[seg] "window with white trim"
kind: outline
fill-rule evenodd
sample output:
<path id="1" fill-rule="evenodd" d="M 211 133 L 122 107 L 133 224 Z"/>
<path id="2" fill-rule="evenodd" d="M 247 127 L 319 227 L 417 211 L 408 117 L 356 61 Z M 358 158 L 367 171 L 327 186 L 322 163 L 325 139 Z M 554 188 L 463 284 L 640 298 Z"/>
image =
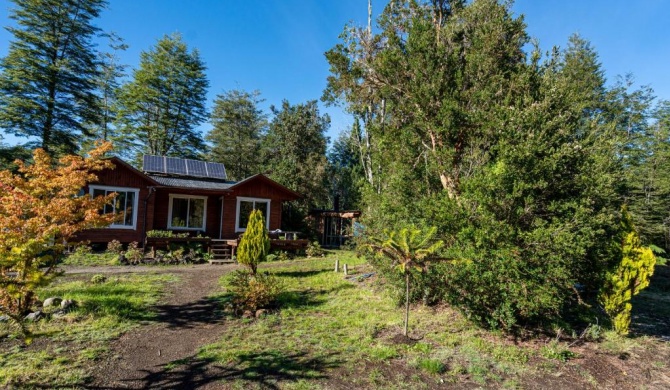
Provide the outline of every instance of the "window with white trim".
<path id="1" fill-rule="evenodd" d="M 245 232 L 251 212 L 256 209 L 260 210 L 266 223 L 266 227 L 269 231 L 270 199 L 243 197 L 237 197 L 237 205 L 236 232 Z"/>
<path id="2" fill-rule="evenodd" d="M 168 228 L 178 230 L 200 230 L 204 231 L 206 226 L 206 220 L 207 196 L 198 196 L 175 194 L 170 194 L 169 199 Z"/>
<path id="3" fill-rule="evenodd" d="M 109 194 L 116 193 L 116 195 L 111 203 L 104 206 L 103 213 L 112 213 L 117 216 L 108 228 L 129 229 L 136 229 L 139 192 L 139 189 L 133 188 L 93 185 L 89 185 L 89 190 L 91 197 L 108 196 Z"/>

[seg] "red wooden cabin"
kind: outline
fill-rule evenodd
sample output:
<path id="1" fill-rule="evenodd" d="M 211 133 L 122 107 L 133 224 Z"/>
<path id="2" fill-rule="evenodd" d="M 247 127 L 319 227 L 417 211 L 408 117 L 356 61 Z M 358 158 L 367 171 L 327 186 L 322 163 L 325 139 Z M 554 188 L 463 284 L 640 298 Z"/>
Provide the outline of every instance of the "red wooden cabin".
<path id="1" fill-rule="evenodd" d="M 299 194 L 261 174 L 255 175 L 238 182 L 228 181 L 225 177 L 225 168 L 220 164 L 155 156 L 145 156 L 145 163 L 142 172 L 117 157 L 110 158 L 116 168 L 98 172 L 98 181 L 90 184 L 86 190 L 94 196 L 112 193 L 117 193 L 114 204 L 107 206 L 105 212 L 116 212 L 120 217 L 108 228 L 87 230 L 78 234 L 77 239 L 94 243 L 106 243 L 112 240 L 128 243 L 134 241 L 143 244 L 148 230 L 169 230 L 205 236 L 215 239 L 235 238 L 245 230 L 250 212 L 254 209 L 262 210 L 269 230 L 281 229 L 282 203 L 300 198 Z M 220 168 L 217 174 L 212 173 L 213 168 Z M 180 169 L 181 165 L 195 169 Z"/>

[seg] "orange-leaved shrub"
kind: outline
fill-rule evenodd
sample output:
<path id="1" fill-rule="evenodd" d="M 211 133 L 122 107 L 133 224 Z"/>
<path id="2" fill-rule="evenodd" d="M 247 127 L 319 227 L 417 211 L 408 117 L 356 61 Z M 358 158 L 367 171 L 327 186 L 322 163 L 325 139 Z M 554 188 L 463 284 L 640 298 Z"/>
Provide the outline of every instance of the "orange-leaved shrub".
<path id="1" fill-rule="evenodd" d="M 31 307 L 37 298 L 35 293 L 36 289 L 49 283 L 54 276 L 55 266 L 67 243 L 76 233 L 84 229 L 107 226 L 112 222 L 114 215 L 99 212 L 106 203 L 110 202 L 113 196 L 93 198 L 87 195 L 80 195 L 87 183 L 98 180 L 94 172 L 114 166 L 103 155 L 111 149 L 111 144 L 105 143 L 99 145 L 85 157 L 71 155 L 60 158 L 56 163 L 43 149 L 34 150 L 32 163 L 17 161 L 18 172 L 0 171 L 0 313 L 8 315 L 17 322 Z"/>

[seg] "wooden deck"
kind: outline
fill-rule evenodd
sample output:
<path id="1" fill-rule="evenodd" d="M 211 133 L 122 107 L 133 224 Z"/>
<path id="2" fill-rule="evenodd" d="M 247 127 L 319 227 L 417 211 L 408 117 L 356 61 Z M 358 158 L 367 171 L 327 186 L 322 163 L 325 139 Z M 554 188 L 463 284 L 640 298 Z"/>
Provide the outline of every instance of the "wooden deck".
<path id="1" fill-rule="evenodd" d="M 295 239 L 291 240 L 281 239 L 271 239 L 270 244 L 271 242 L 271 249 L 275 249 L 291 251 L 305 250 L 309 244 L 309 240 L 303 239 Z"/>
<path id="2" fill-rule="evenodd" d="M 271 239 L 270 241 L 271 249 L 290 251 L 296 251 L 305 250 L 309 244 L 309 240 L 303 239 Z M 232 248 L 232 256 L 234 256 L 236 249 L 239 244 L 239 240 L 237 239 L 222 240 Z"/>

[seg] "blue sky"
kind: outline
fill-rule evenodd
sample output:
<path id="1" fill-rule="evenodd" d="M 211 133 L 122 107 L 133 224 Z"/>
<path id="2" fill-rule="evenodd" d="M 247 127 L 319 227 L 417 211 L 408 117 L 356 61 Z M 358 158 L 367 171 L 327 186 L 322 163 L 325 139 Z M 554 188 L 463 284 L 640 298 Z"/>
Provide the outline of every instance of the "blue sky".
<path id="1" fill-rule="evenodd" d="M 146 50 L 165 34 L 180 32 L 189 46 L 198 49 L 207 66 L 210 85 L 208 100 L 210 105 L 216 95 L 231 89 L 259 90 L 265 99 L 264 108 L 281 104 L 282 98 L 297 103 L 320 98 L 329 72 L 323 53 L 336 44 L 345 24 L 350 21 L 358 25 L 365 25 L 367 16 L 367 0 L 109 0 L 110 4 L 96 23 L 105 31 L 113 31 L 123 38 L 130 47 L 122 56 L 122 61 L 132 68 L 138 65 L 140 52 Z M 609 81 L 613 81 L 617 75 L 633 73 L 638 84 L 650 84 L 660 98 L 670 99 L 670 24 L 667 19 L 670 14 L 670 1 L 662 0 L 540 0 L 517 0 L 513 7 L 515 14 L 524 14 L 529 34 L 539 39 L 542 48 L 547 50 L 556 45 L 563 46 L 571 34 L 576 32 L 592 42 L 598 52 Z M 332 124 L 328 134 L 332 139 L 352 121 L 340 108 L 321 108 L 331 116 Z M 12 2 L 0 0 L 0 26 L 7 26 L 12 22 L 8 17 Z M 11 35 L 4 30 L 0 32 L 0 56 L 6 55 Z M 373 14 L 378 15 L 387 0 L 373 0 Z M 5 136 L 4 142 L 15 143 L 15 137 Z M 200 129 L 206 131 L 211 127 L 205 123 Z"/>

